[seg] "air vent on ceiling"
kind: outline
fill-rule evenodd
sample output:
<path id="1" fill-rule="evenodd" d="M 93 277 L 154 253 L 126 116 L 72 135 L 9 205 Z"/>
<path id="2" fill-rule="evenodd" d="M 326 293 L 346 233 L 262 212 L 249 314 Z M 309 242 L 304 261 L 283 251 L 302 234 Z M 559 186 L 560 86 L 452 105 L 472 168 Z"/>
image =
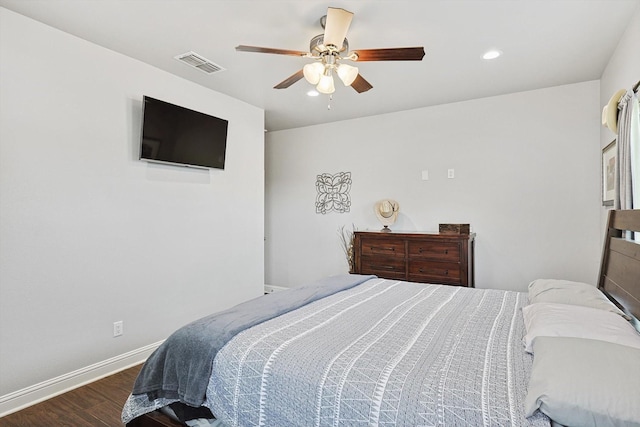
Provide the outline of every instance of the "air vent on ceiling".
<path id="1" fill-rule="evenodd" d="M 202 71 L 208 74 L 226 70 L 224 68 L 201 56 L 191 51 L 186 53 L 175 56 L 175 60 L 176 59 Z"/>

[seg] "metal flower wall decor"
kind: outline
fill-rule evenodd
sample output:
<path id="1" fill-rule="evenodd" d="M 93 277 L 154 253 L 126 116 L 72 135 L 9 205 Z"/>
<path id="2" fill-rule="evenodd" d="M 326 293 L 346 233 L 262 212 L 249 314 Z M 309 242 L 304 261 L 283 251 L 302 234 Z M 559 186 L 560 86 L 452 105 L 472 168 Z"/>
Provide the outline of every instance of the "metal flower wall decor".
<path id="1" fill-rule="evenodd" d="M 340 172 L 334 175 L 326 173 L 317 176 L 316 185 L 317 192 L 316 203 L 316 213 L 321 214 L 325 214 L 329 212 L 334 211 L 341 213 L 349 212 L 351 203 L 349 191 L 350 192 L 352 181 L 350 172 Z"/>

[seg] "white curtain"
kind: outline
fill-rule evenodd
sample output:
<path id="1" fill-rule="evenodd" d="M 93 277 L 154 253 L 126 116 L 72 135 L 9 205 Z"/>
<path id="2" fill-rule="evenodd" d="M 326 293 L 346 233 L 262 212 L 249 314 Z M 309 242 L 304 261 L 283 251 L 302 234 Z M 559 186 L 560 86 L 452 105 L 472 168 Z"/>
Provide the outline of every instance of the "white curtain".
<path id="1" fill-rule="evenodd" d="M 634 90 L 628 90 L 626 94 L 622 97 L 618 105 L 619 110 L 616 165 L 617 167 L 615 209 L 629 209 L 640 208 L 640 107 L 638 95 Z"/>

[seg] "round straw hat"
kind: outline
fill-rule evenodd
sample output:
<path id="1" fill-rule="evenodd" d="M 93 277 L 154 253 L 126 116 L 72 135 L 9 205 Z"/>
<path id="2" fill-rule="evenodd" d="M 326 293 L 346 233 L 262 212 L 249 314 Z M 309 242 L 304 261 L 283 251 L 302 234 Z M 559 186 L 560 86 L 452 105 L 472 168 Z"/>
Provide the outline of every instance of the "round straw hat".
<path id="1" fill-rule="evenodd" d="M 374 211 L 377 217 L 383 225 L 387 226 L 391 225 L 396 221 L 399 209 L 399 204 L 395 201 L 390 199 L 386 199 L 380 201 L 376 203 L 374 207 Z"/>
<path id="2" fill-rule="evenodd" d="M 617 134 L 618 128 L 617 129 L 618 113 L 618 104 L 620 100 L 625 94 L 627 90 L 620 89 L 612 96 L 607 104 L 603 109 L 602 116 L 602 125 L 608 127 L 613 133 Z"/>

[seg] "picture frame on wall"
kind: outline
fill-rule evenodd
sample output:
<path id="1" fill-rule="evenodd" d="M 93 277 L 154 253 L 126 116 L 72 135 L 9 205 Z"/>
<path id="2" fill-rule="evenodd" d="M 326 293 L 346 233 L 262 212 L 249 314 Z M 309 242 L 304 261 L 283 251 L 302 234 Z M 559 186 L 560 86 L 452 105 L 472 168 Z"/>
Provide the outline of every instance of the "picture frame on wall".
<path id="1" fill-rule="evenodd" d="M 614 140 L 602 149 L 602 206 L 613 206 L 614 203 L 615 191 L 616 161 L 616 140 Z"/>

